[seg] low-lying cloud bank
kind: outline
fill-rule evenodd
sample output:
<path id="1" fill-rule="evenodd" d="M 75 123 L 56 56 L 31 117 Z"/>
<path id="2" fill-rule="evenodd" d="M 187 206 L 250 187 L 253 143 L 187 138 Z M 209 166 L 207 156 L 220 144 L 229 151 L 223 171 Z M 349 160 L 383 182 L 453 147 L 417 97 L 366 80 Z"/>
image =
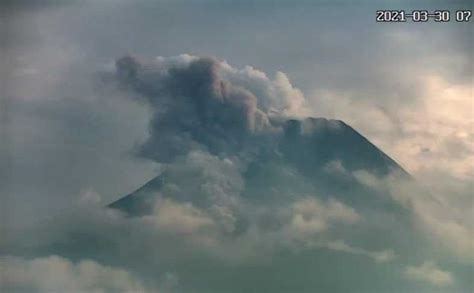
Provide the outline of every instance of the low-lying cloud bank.
<path id="1" fill-rule="evenodd" d="M 92 260 L 82 260 L 77 263 L 74 263 L 67 259 L 54 255 L 52 256 L 36 258 L 30 260 L 17 257 L 4 257 L 0 258 L 0 271 L 2 275 L 0 286 L 3 292 L 33 292 L 56 293 L 63 292 L 112 292 L 147 292 L 141 283 L 128 272 L 124 270 L 112 267 L 104 266 Z"/>
<path id="2" fill-rule="evenodd" d="M 444 286 L 449 285 L 453 283 L 453 278 L 450 272 L 444 271 L 437 267 L 435 263 L 428 261 L 419 266 L 408 266 L 405 271 L 405 274 L 407 278 L 418 281 L 428 282 L 434 285 L 439 286 Z"/>

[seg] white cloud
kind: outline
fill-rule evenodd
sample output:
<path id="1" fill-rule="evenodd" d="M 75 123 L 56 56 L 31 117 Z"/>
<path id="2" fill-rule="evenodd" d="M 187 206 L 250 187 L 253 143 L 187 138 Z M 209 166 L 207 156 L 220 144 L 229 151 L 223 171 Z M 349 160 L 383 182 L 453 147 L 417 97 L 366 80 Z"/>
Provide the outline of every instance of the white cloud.
<path id="1" fill-rule="evenodd" d="M 391 197 L 403 206 L 411 210 L 413 214 L 416 224 L 421 231 L 434 239 L 433 244 L 440 244 L 443 249 L 451 255 L 456 256 L 461 262 L 470 261 L 474 258 L 474 224 L 472 198 L 469 191 L 457 191 L 454 189 L 442 190 L 446 193 L 435 192 L 431 192 L 417 181 L 400 177 L 396 174 L 391 174 L 383 178 L 379 178 L 373 174 L 365 171 L 356 171 L 353 174 L 356 179 L 363 184 L 377 190 L 381 193 Z M 445 177 L 439 180 L 446 180 Z M 465 197 L 462 193 L 466 193 Z"/>
<path id="2" fill-rule="evenodd" d="M 157 228 L 163 231 L 179 234 L 185 234 L 196 233 L 203 229 L 216 227 L 214 221 L 203 211 L 195 207 L 190 202 L 180 203 L 169 199 L 157 198 L 155 205 L 155 213 L 151 216 L 146 216 L 145 218 L 157 226 Z"/>
<path id="3" fill-rule="evenodd" d="M 440 202 L 433 199 L 429 201 L 414 200 L 413 207 L 420 222 L 425 229 L 446 248 L 463 261 L 472 261 L 474 258 L 474 225 L 472 211 L 472 205 L 464 208 L 455 208 L 450 203 Z"/>
<path id="4" fill-rule="evenodd" d="M 449 285 L 453 283 L 453 278 L 450 272 L 441 270 L 434 262 L 427 261 L 429 262 L 425 262 L 420 266 L 410 266 L 406 267 L 405 272 L 404 271 L 406 277 L 413 280 L 427 282 L 433 285 L 438 286 L 444 286 Z"/>
<path id="5" fill-rule="evenodd" d="M 40 292 L 49 293 L 72 292 L 94 293 L 117 292 L 147 292 L 139 280 L 138 280 L 125 270 L 102 265 L 92 260 L 83 260 L 74 263 L 67 259 L 53 255 L 52 256 L 30 259 L 8 256 L 0 258 L 0 269 L 2 277 L 2 281 L 0 285 L 2 292 Z"/>
<path id="6" fill-rule="evenodd" d="M 313 111 L 318 115 L 331 118 L 342 119 L 366 136 L 410 172 L 416 176 L 437 171 L 456 176 L 458 178 L 473 178 L 474 174 L 474 122 L 472 96 L 473 81 L 465 83 L 449 81 L 435 72 L 418 70 L 405 72 L 397 88 L 391 91 L 386 91 L 386 96 L 371 96 L 371 93 L 361 93 L 357 91 L 334 89 L 317 89 L 309 100 L 314 104 Z M 416 90 L 411 91 L 412 97 L 398 97 L 403 87 L 413 87 L 416 82 Z M 402 100 L 409 98 L 409 102 Z"/>
<path id="7" fill-rule="evenodd" d="M 445 80 L 442 75 L 418 69 L 417 75 L 407 72 L 402 81 L 406 85 L 408 81 L 405 77 L 410 77 L 412 82 L 417 80 L 419 89 L 408 103 L 400 101 L 394 106 L 377 96 L 377 102 L 365 99 L 359 99 L 356 92 L 319 91 L 317 101 L 318 109 L 322 115 L 336 116 L 343 119 L 367 136 L 412 173 L 425 190 L 414 184 L 394 178 L 389 178 L 383 183 L 375 176 L 362 171 L 354 174 L 358 180 L 371 187 L 384 186 L 386 193 L 391 195 L 404 206 L 412 209 L 422 230 L 434 238 L 433 243 L 440 244 L 460 260 L 472 260 L 474 256 L 474 229 L 472 195 L 472 184 L 474 176 L 474 122 L 472 98 L 472 81 L 465 83 Z M 387 92 L 388 97 L 397 93 Z"/>
<path id="8" fill-rule="evenodd" d="M 314 197 L 309 197 L 298 200 L 293 203 L 291 220 L 288 226 L 288 233 L 297 239 L 304 240 L 310 240 L 317 234 L 328 230 L 329 226 L 337 223 L 348 224 L 353 224 L 359 221 L 360 217 L 353 208 L 349 207 L 338 201 L 333 199 L 326 201 L 322 201 Z"/>
<path id="9" fill-rule="evenodd" d="M 416 108 L 402 110 L 399 114 L 400 127 L 402 127 L 403 134 L 394 145 L 387 146 L 387 150 L 397 158 L 409 169 L 416 173 L 437 170 L 444 170 L 460 178 L 474 178 L 474 139 L 474 122 L 472 96 L 472 90 L 473 84 L 453 84 L 436 75 L 427 75 L 421 81 L 424 86 L 421 100 Z"/>
<path id="10" fill-rule="evenodd" d="M 225 61 L 221 63 L 224 76 L 237 85 L 245 88 L 254 93 L 259 100 L 260 106 L 270 113 L 275 112 L 281 115 L 296 116 L 301 116 L 309 114 L 304 95 L 298 88 L 294 87 L 286 74 L 280 71 L 276 72 L 273 80 L 268 77 L 265 72 L 258 70 L 251 66 L 246 66 L 242 69 L 238 69 L 233 67 Z"/>
<path id="11" fill-rule="evenodd" d="M 364 255 L 372 258 L 375 262 L 380 263 L 388 262 L 392 261 L 395 257 L 394 251 L 390 249 L 386 249 L 378 251 L 371 251 L 361 248 L 351 246 L 343 241 L 339 240 L 337 241 L 332 241 L 327 243 L 326 247 L 332 250 L 360 255 Z"/>

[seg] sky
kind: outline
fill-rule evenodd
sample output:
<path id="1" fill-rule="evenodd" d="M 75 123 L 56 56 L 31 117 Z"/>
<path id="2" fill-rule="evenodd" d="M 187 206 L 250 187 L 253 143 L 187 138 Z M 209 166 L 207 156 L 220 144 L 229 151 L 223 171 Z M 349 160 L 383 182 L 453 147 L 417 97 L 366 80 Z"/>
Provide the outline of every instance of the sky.
<path id="1" fill-rule="evenodd" d="M 215 222 L 223 220 L 205 209 L 213 201 L 183 203 L 164 198 L 159 200 L 155 217 L 128 221 L 102 215 L 98 208 L 131 192 L 161 172 L 167 164 L 152 155 L 143 155 L 143 145 L 154 135 L 153 126 L 162 104 L 151 95 L 145 100 L 138 98 L 144 91 L 126 89 L 109 80 L 117 68 L 115 61 L 127 54 L 149 67 L 180 68 L 202 57 L 211 57 L 226 73 L 225 79 L 249 90 L 259 86 L 269 92 L 255 98 L 258 104 L 265 98 L 281 114 L 294 117 L 321 117 L 343 120 L 371 141 L 409 172 L 431 194 L 427 197 L 418 197 L 418 189 L 391 176 L 380 180 L 366 173 L 350 174 L 373 188 L 382 188 L 414 214 L 414 228 L 424 230 L 434 247 L 433 253 L 419 260 L 398 262 L 390 267 L 391 259 L 398 259 L 397 248 L 352 246 L 340 239 L 316 244 L 325 247 L 315 269 L 326 281 L 334 278 L 319 265 L 326 259 L 352 267 L 362 263 L 367 272 L 379 271 L 399 282 L 400 287 L 386 289 L 425 292 L 462 292 L 472 288 L 473 208 L 474 144 L 472 87 L 473 83 L 473 23 L 375 23 L 375 11 L 381 9 L 450 9 L 473 9 L 470 1 L 373 1 L 210 1 L 144 1 L 103 0 L 93 1 L 2 1 L 1 20 L 0 181 L 3 250 L 0 267 L 9 289 L 24 288 L 42 292 L 61 291 L 57 279 L 70 291 L 139 291 L 188 292 L 191 283 L 204 292 L 220 291 L 230 272 L 242 274 L 242 282 L 248 282 L 252 273 L 256 279 L 269 280 L 278 274 L 273 271 L 264 275 L 254 262 L 264 264 L 269 260 L 257 258 L 259 248 L 280 237 L 283 243 L 271 259 L 289 280 L 287 284 L 306 281 L 300 269 L 312 249 L 292 242 L 293 233 L 328 231 L 335 225 L 356 225 L 368 216 L 342 202 L 302 197 L 287 205 L 294 218 L 309 212 L 318 214 L 311 229 L 294 220 L 277 233 L 254 243 L 256 235 L 249 234 L 241 241 L 252 246 L 241 250 L 231 244 Z M 71 227 L 89 224 L 98 228 L 87 232 L 96 235 L 108 234 L 103 243 L 118 241 L 130 233 L 153 244 L 175 229 L 191 237 L 197 248 L 175 247 L 165 241 L 163 245 L 171 257 L 190 250 L 189 257 L 177 260 L 158 253 L 150 257 L 160 263 L 158 279 L 150 274 L 153 262 L 141 267 L 132 257 L 140 258 L 138 246 L 125 241 L 134 251 L 120 250 L 130 256 L 123 262 L 90 252 L 64 253 L 50 248 L 51 253 L 13 250 L 7 246 L 24 229 L 43 225 L 52 217 L 59 217 L 58 226 L 47 228 L 45 233 L 12 244 L 21 247 L 43 241 L 47 243 Z M 187 178 L 187 171 L 212 166 L 232 178 L 232 196 L 242 190 L 241 169 L 226 165 L 235 159 L 218 157 L 193 146 L 190 155 L 172 161 L 173 174 Z M 208 288 L 191 273 L 201 262 L 210 264 L 209 273 L 202 278 L 214 284 Z M 317 282 L 308 284 L 307 290 L 331 290 L 329 281 L 322 285 Z M 365 284 L 360 290 L 385 287 L 383 277 L 378 285 Z M 203 179 L 222 184 L 217 173 Z M 248 211 L 252 219 L 261 207 L 251 206 Z M 176 227 L 162 215 L 168 215 L 182 226 Z M 352 270 L 347 280 L 362 277 Z M 50 267 L 49 274 L 41 275 L 41 268 Z M 173 112 L 178 118 L 182 113 L 184 107 Z M 269 213 L 279 212 L 271 207 Z"/>

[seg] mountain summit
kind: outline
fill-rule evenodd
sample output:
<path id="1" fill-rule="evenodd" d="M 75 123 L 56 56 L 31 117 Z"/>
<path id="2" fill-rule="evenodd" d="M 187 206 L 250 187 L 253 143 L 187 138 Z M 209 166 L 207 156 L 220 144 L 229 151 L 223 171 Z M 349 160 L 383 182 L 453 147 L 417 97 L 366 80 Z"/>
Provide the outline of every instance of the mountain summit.
<path id="1" fill-rule="evenodd" d="M 386 200 L 373 195 L 374 191 L 367 188 L 357 180 L 354 174 L 365 172 L 380 178 L 394 172 L 408 178 L 409 174 L 393 160 L 358 132 L 342 121 L 319 118 L 307 118 L 303 120 L 288 120 L 281 123 L 281 130 L 269 144 L 261 143 L 249 152 L 252 159 L 246 158 L 245 170 L 242 171 L 244 183 L 240 195 L 248 200 L 257 201 L 264 199 L 278 201 L 278 197 L 286 197 L 296 193 L 315 193 L 322 197 L 332 196 L 355 205 L 374 205 L 382 204 Z M 131 215 L 143 215 L 153 212 L 153 205 L 157 195 L 166 197 L 166 185 L 172 181 L 170 173 L 166 170 L 135 191 L 110 204 L 109 207 L 119 209 Z M 183 181 L 179 183 L 197 191 L 202 187 L 199 182 L 190 179 L 190 183 Z"/>

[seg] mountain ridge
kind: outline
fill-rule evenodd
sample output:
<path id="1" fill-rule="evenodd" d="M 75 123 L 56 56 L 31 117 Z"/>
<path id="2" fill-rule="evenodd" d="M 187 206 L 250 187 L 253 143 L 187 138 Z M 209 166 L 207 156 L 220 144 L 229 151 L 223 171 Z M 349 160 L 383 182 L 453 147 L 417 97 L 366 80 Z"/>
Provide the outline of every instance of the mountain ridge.
<path id="1" fill-rule="evenodd" d="M 255 161 L 250 163 L 245 174 L 248 182 L 246 186 L 248 197 L 265 196 L 265 186 L 260 187 L 259 178 L 265 179 L 267 173 L 272 172 L 269 162 L 278 162 L 283 161 L 305 176 L 322 193 L 345 193 L 363 188 L 359 183 L 339 177 L 341 175 L 328 174 L 327 167 L 335 161 L 345 172 L 355 172 L 359 170 L 364 170 L 379 176 L 385 176 L 392 172 L 396 172 L 405 177 L 412 177 L 399 164 L 344 121 L 324 118 L 306 118 L 301 120 L 292 119 L 282 122 L 283 131 L 278 140 L 271 155 L 265 155 L 265 157 L 258 157 Z M 120 210 L 129 215 L 141 215 L 153 213 L 155 195 L 164 185 L 167 181 L 167 174 L 166 170 L 134 191 L 109 204 L 108 207 Z"/>

